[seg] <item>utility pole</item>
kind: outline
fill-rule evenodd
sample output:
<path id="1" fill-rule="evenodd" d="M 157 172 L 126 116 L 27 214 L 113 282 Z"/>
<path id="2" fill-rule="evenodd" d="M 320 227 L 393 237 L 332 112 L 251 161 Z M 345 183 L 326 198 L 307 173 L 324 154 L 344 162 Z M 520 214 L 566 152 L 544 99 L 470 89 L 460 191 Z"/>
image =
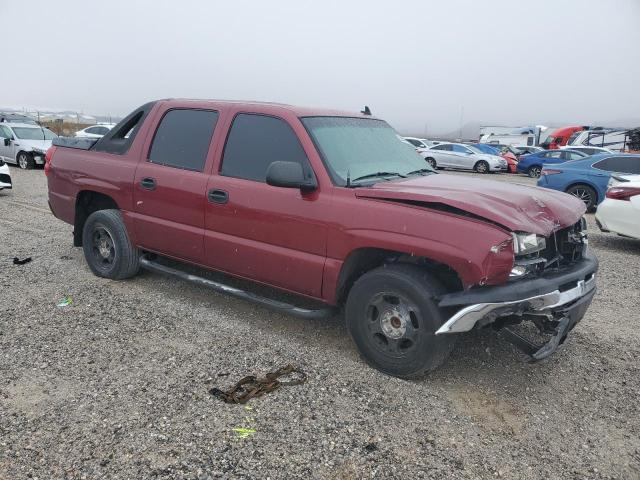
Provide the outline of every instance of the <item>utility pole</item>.
<path id="1" fill-rule="evenodd" d="M 463 140 L 462 135 L 463 125 L 464 111 L 464 107 L 462 104 L 460 112 L 460 117 L 459 126 L 460 124 L 459 131 L 459 138 L 461 142 Z"/>

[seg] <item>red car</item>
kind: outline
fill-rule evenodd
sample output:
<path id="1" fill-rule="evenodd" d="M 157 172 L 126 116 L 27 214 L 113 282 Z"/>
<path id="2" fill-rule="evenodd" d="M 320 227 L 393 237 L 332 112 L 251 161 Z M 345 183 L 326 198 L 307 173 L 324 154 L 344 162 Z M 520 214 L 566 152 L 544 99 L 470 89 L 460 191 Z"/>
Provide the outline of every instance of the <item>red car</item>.
<path id="1" fill-rule="evenodd" d="M 58 138 L 46 157 L 50 208 L 56 217 L 72 225 L 74 246 L 82 247 L 89 268 L 98 276 L 113 279 L 131 278 L 142 268 L 174 276 L 281 311 L 307 318 L 320 318 L 344 309 L 347 329 L 366 361 L 387 374 L 408 378 L 419 377 L 444 362 L 458 333 L 491 326 L 537 361 L 554 352 L 585 313 L 595 293 L 596 259 L 587 252 L 583 202 L 563 193 L 436 172 L 383 121 L 368 114 L 347 113 L 274 104 L 215 101 L 160 100 L 138 108 L 100 139 Z M 314 309 L 304 308 L 211 280 L 184 268 L 185 264 L 223 272 L 307 297 L 324 305 Z M 532 321 L 549 339 L 540 346 L 512 331 L 514 324 Z"/>

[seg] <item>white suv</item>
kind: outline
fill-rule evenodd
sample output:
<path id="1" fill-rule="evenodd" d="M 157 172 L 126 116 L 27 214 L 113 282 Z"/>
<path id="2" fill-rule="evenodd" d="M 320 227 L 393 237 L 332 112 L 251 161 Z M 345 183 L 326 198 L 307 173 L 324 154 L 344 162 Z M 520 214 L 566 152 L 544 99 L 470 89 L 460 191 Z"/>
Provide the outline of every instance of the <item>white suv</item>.
<path id="1" fill-rule="evenodd" d="M 45 161 L 45 154 L 47 150 L 51 145 L 53 139 L 57 137 L 55 133 L 48 129 L 38 125 L 17 123 L 0 123 L 0 159 L 8 163 L 16 164 L 23 169 L 30 169 L 37 165 L 44 165 Z"/>

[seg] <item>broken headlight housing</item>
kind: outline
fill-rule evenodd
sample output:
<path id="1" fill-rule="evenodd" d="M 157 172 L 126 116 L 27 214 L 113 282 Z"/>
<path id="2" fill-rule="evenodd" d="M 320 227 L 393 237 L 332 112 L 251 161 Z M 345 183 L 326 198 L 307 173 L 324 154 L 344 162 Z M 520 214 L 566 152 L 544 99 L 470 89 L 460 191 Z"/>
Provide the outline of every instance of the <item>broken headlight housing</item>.
<path id="1" fill-rule="evenodd" d="M 527 255 L 541 251 L 546 248 L 546 241 L 545 237 L 536 234 L 518 233 L 513 234 L 513 247 L 515 256 L 522 256 Z"/>

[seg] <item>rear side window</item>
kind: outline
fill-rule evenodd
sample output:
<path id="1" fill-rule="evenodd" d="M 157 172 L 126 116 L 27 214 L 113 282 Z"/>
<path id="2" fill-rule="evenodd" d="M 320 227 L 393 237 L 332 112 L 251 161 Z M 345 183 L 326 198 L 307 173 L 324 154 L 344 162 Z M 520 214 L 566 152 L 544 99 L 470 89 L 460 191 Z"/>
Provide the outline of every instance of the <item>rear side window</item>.
<path id="1" fill-rule="evenodd" d="M 310 171 L 306 155 L 298 138 L 288 123 L 281 119 L 269 116 L 254 114 L 238 114 L 234 120 L 226 144 L 222 162 L 221 175 L 261 182 L 265 182 L 267 170 L 271 163 L 277 161 L 297 162 L 301 164 L 305 173 L 309 175 Z"/>
<path id="2" fill-rule="evenodd" d="M 603 170 L 613 172 L 635 174 L 640 174 L 640 157 L 626 156 L 621 156 L 619 157 L 613 157 L 607 158 L 593 164 L 593 167 Z"/>
<path id="3" fill-rule="evenodd" d="M 441 144 L 432 148 L 432 150 L 451 151 L 451 145 L 447 144 Z"/>
<path id="4" fill-rule="evenodd" d="M 212 111 L 183 109 L 169 110 L 162 119 L 156 131 L 149 153 L 149 161 L 153 163 L 188 170 L 199 171 L 203 170 L 214 129 L 218 119 L 218 112 Z"/>

